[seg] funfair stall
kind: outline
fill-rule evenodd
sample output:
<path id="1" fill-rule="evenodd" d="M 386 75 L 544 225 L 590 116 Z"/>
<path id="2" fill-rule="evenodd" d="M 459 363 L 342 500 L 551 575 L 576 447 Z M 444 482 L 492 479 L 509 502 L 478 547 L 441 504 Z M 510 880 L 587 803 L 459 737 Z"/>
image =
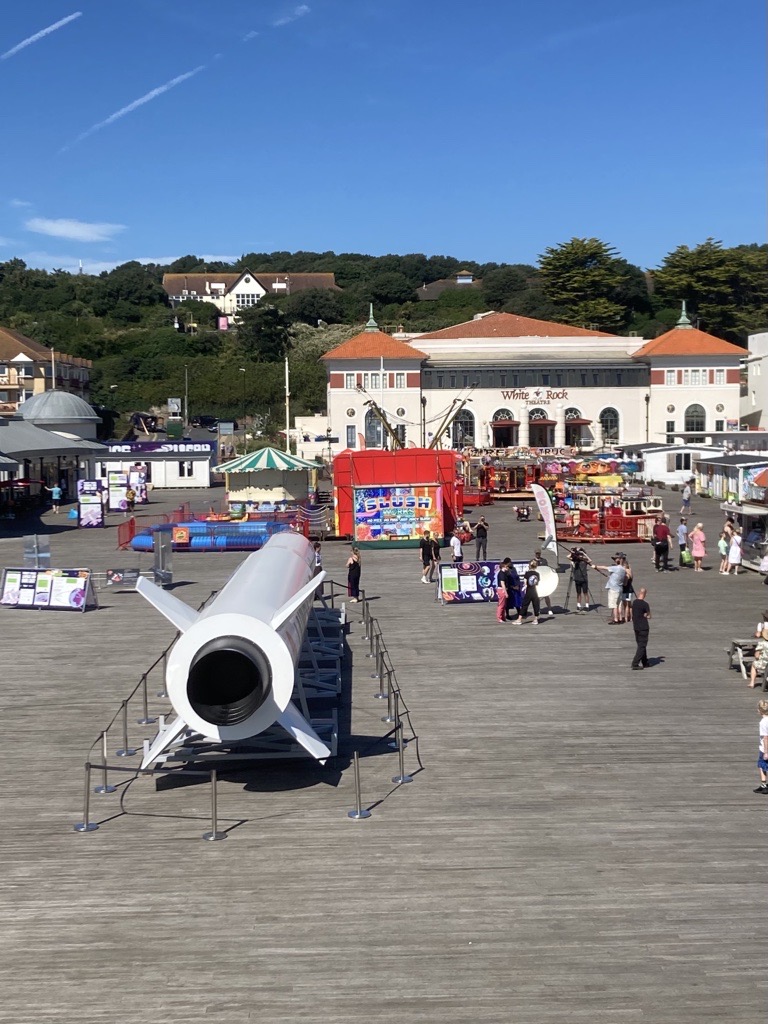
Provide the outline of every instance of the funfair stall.
<path id="1" fill-rule="evenodd" d="M 394 451 L 369 450 L 341 452 L 333 462 L 334 499 L 337 534 L 350 537 L 361 546 L 387 545 L 401 547 L 416 547 L 425 530 L 440 538 L 450 536 L 463 512 L 463 482 L 461 458 L 453 451 L 407 448 Z"/>

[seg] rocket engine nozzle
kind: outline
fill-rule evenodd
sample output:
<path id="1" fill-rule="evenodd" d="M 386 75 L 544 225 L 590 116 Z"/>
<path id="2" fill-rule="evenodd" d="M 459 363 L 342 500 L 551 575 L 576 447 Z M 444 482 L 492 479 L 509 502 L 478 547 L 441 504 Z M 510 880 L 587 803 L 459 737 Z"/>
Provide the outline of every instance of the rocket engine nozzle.
<path id="1" fill-rule="evenodd" d="M 187 682 L 187 694 L 191 707 L 205 721 L 215 726 L 233 726 L 244 722 L 260 708 L 272 691 L 272 675 L 269 661 L 259 647 L 244 638 L 235 636 L 222 636 L 205 643 L 196 654 L 190 666 Z"/>

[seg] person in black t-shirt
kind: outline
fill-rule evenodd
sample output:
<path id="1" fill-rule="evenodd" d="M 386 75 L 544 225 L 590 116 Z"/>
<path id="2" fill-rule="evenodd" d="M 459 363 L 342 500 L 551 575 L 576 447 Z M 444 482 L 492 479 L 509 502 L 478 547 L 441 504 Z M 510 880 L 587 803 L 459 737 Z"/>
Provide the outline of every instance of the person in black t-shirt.
<path id="1" fill-rule="evenodd" d="M 501 563 L 497 578 L 497 586 L 496 590 L 498 603 L 497 606 L 497 621 L 502 622 L 506 621 L 508 617 L 508 610 L 513 601 L 512 588 L 512 579 L 510 571 L 511 563 L 511 558 L 505 558 Z"/>
<path id="2" fill-rule="evenodd" d="M 632 604 L 632 620 L 637 647 L 636 652 L 631 664 L 632 670 L 640 670 L 648 666 L 647 647 L 649 636 L 651 612 L 650 606 L 646 600 L 647 588 L 641 588 Z"/>
<path id="3" fill-rule="evenodd" d="M 425 530 L 423 535 L 419 542 L 420 559 L 422 566 L 422 575 L 421 582 L 426 584 L 430 582 L 430 578 L 433 574 L 433 545 L 429 529 Z"/>
<path id="4" fill-rule="evenodd" d="M 533 558 L 524 574 L 524 579 L 526 587 L 525 593 L 517 624 L 521 624 L 527 616 L 529 606 L 533 605 L 533 624 L 538 624 L 540 611 L 540 603 L 537 588 L 540 581 L 540 575 L 537 569 L 537 562 Z"/>
<path id="5" fill-rule="evenodd" d="M 481 516 L 474 529 L 476 548 L 476 560 L 487 559 L 487 542 L 489 525 L 484 516 Z"/>

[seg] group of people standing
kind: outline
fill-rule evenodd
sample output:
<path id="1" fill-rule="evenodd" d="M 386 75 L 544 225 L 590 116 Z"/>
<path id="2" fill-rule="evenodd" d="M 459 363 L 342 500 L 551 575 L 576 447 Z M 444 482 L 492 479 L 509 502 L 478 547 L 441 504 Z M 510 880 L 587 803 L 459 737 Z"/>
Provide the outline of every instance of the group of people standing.
<path id="1" fill-rule="evenodd" d="M 707 554 L 707 539 L 702 523 L 698 522 L 689 532 L 687 518 L 681 516 L 676 531 L 676 538 L 679 551 L 679 568 L 691 565 L 694 572 L 704 572 L 703 561 Z M 730 517 L 726 522 L 720 534 L 717 545 L 720 558 L 719 573 L 725 575 L 738 575 L 742 562 L 742 532 Z M 668 572 L 670 547 L 672 542 L 672 535 L 666 517 L 658 516 L 653 527 L 651 542 L 654 550 L 653 561 L 657 572 Z"/>
<path id="2" fill-rule="evenodd" d="M 533 611 L 533 624 L 538 625 L 541 612 L 541 604 L 538 589 L 541 579 L 538 569 L 543 562 L 535 557 L 531 559 L 521 577 L 511 560 L 508 556 L 501 562 L 497 578 L 497 622 L 515 621 L 518 626 L 527 620 L 529 609 Z M 548 607 L 548 617 L 554 615 L 549 599 L 545 597 Z"/>

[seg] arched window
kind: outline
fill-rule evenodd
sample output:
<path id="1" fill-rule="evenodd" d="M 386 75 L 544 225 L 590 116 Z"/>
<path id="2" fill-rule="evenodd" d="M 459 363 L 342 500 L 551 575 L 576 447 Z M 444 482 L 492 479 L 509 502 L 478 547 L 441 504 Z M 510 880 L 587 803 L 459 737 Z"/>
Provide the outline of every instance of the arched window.
<path id="1" fill-rule="evenodd" d="M 609 407 L 603 410 L 600 414 L 599 419 L 602 429 L 604 441 L 609 442 L 617 441 L 619 437 L 619 416 L 618 411 L 614 408 Z"/>
<path id="2" fill-rule="evenodd" d="M 365 421 L 365 442 L 367 448 L 381 448 L 383 445 L 383 428 L 381 422 L 371 408 L 366 412 Z"/>
<path id="3" fill-rule="evenodd" d="M 454 448 L 463 448 L 464 446 L 474 444 L 475 430 L 475 417 L 469 410 L 463 409 L 452 423 L 452 443 Z"/>
<path id="4" fill-rule="evenodd" d="M 514 420 L 514 414 L 511 410 L 504 408 L 496 410 L 492 417 L 492 422 Z"/>
<path id="5" fill-rule="evenodd" d="M 529 420 L 532 421 L 545 420 L 549 418 L 546 412 L 543 408 L 532 408 L 529 413 Z"/>
<path id="6" fill-rule="evenodd" d="M 567 422 L 570 420 L 579 419 L 581 418 L 581 414 L 580 410 L 574 407 L 570 407 L 565 409 L 565 421 Z"/>
<path id="7" fill-rule="evenodd" d="M 684 419 L 684 429 L 686 433 L 699 431 L 704 432 L 706 428 L 706 414 L 704 409 L 701 405 L 695 404 L 688 407 L 685 412 Z"/>

